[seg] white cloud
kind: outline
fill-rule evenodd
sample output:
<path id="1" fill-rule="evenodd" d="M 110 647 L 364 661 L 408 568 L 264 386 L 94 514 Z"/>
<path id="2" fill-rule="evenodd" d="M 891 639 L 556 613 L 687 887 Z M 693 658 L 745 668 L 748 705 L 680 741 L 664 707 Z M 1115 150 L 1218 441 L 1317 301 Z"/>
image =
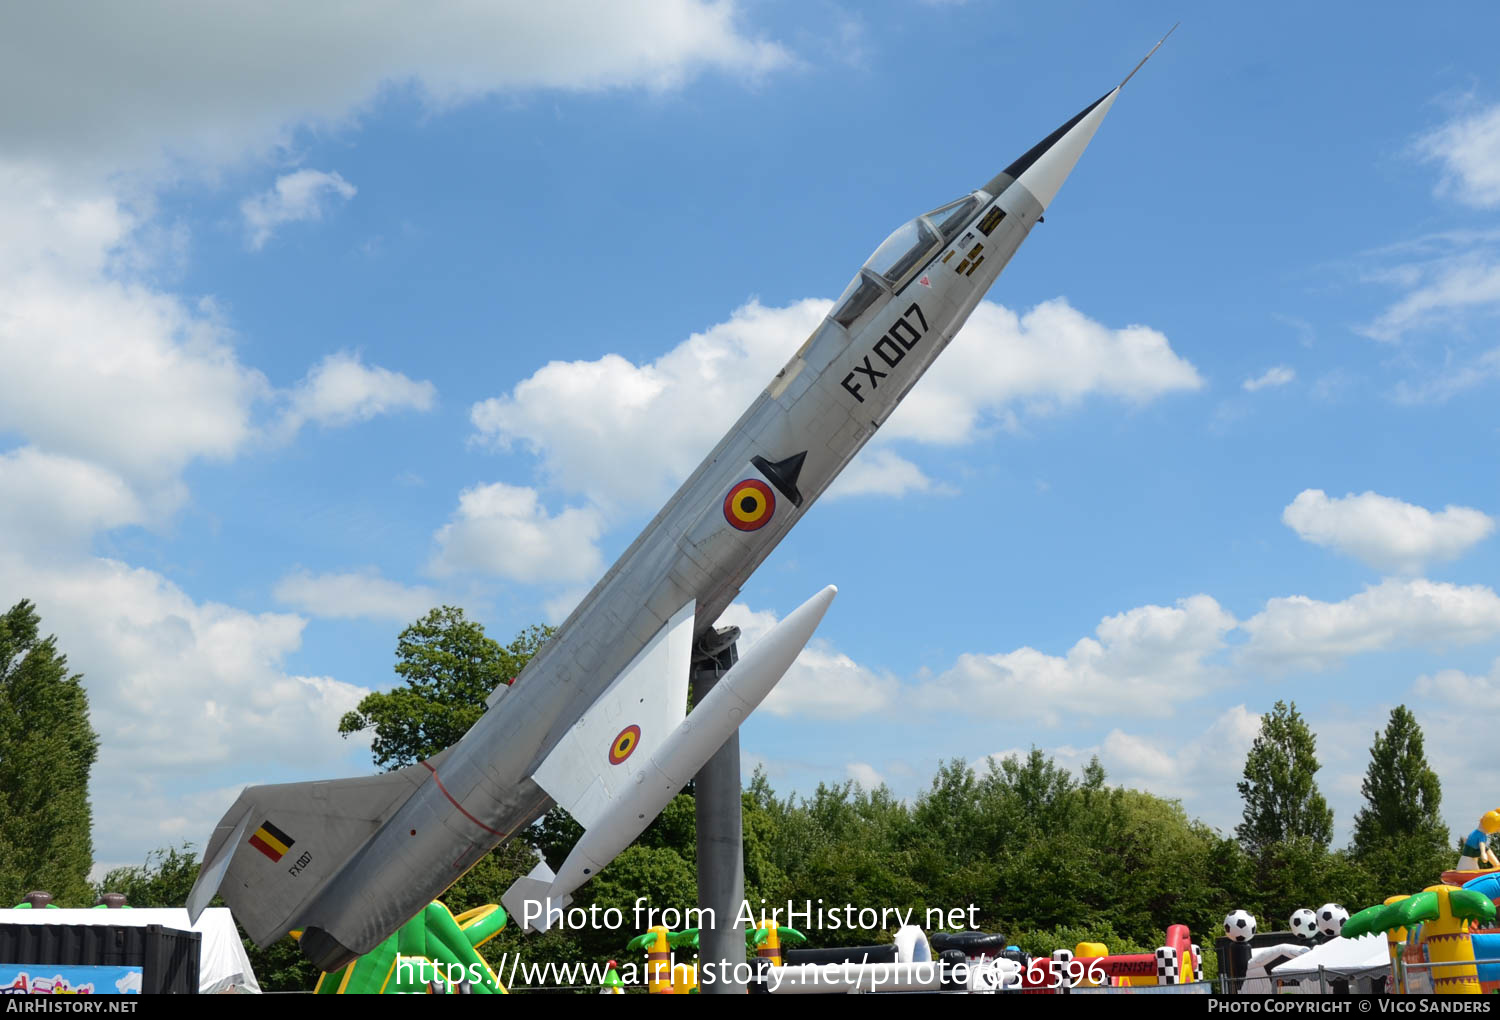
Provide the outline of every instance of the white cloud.
<path id="1" fill-rule="evenodd" d="M 1397 385 L 1394 396 L 1399 403 L 1411 405 L 1441 403 L 1458 394 L 1500 378 L 1500 346 L 1484 352 L 1478 356 L 1455 364 L 1446 362 L 1440 371 L 1423 380 L 1401 380 Z"/>
<path id="2" fill-rule="evenodd" d="M 435 401 L 436 389 L 431 382 L 413 380 L 402 374 L 377 366 L 365 366 L 356 353 L 339 352 L 327 356 L 309 370 L 308 374 L 289 394 L 290 406 L 283 424 L 289 431 L 309 421 L 328 426 L 339 426 L 368 420 L 379 415 L 402 410 L 430 411 Z"/>
<path id="3" fill-rule="evenodd" d="M 778 310 L 752 302 L 736 310 L 729 320 L 692 336 L 650 364 L 638 366 L 613 353 L 589 362 L 551 362 L 517 385 L 509 394 L 475 404 L 470 416 L 481 440 L 505 448 L 518 444 L 538 454 L 551 481 L 569 491 L 588 494 L 597 501 L 641 507 L 657 505 L 692 470 L 828 312 L 829 301 L 809 299 Z M 642 449 L 652 450 L 649 459 L 638 455 Z"/>
<path id="4" fill-rule="evenodd" d="M 228 460 L 268 433 L 284 438 L 307 420 L 338 426 L 402 408 L 430 409 L 435 388 L 386 369 L 363 365 L 355 354 L 339 353 L 326 357 L 291 391 L 279 395 L 262 374 L 238 360 L 232 333 L 209 300 L 193 305 L 134 281 L 127 264 L 142 256 L 141 223 L 117 201 L 104 195 L 66 197 L 36 172 L 0 162 L 0 363 L 0 432 L 16 433 L 40 455 L 74 460 L 120 477 L 135 497 L 158 515 L 179 505 L 186 496 L 177 477 L 192 460 Z M 267 430 L 258 417 L 278 397 L 289 407 L 278 427 Z"/>
<path id="5" fill-rule="evenodd" d="M 1412 689 L 1417 697 L 1442 705 L 1462 705 L 1469 709 L 1487 713 L 1500 712 L 1500 659 L 1496 659 L 1487 675 L 1471 675 L 1456 669 L 1447 669 L 1419 677 Z"/>
<path id="6" fill-rule="evenodd" d="M 1409 271 L 1409 292 L 1359 331 L 1373 339 L 1388 343 L 1400 341 L 1409 331 L 1462 323 L 1463 316 L 1475 312 L 1493 312 L 1495 305 L 1500 304 L 1500 263 L 1488 251 L 1476 250 L 1459 255 L 1406 266 Z"/>
<path id="7" fill-rule="evenodd" d="M 846 767 L 846 775 L 859 786 L 868 791 L 873 791 L 884 785 L 885 781 L 879 772 L 870 764 L 863 762 L 850 762 Z"/>
<path id="8" fill-rule="evenodd" d="M 271 393 L 264 376 L 238 362 L 229 333 L 208 304 L 191 307 L 176 298 L 130 282 L 111 270 L 121 250 L 130 250 L 136 221 L 114 200 L 104 196 L 64 197 L 34 173 L 0 162 L 0 225 L 17 227 L 14 233 L 0 232 L 0 416 L 0 432 L 15 432 L 48 454 L 86 459 L 138 483 L 163 484 L 194 458 L 229 458 L 253 436 L 252 407 Z"/>
<path id="9" fill-rule="evenodd" d="M 542 605 L 544 621 L 551 625 L 561 625 L 588 593 L 589 589 L 582 585 L 568 588 L 544 600 Z"/>
<path id="10" fill-rule="evenodd" d="M 1349 656 L 1405 646 L 1443 647 L 1480 641 L 1500 635 L 1500 597 L 1486 585 L 1460 586 L 1421 579 L 1388 579 L 1342 601 L 1330 604 L 1301 595 L 1269 599 L 1264 610 L 1241 625 L 1250 637 L 1240 654 L 1249 664 L 1276 670 L 1330 668 Z"/>
<path id="11" fill-rule="evenodd" d="M 274 589 L 274 597 L 281 604 L 291 606 L 316 617 L 348 619 L 362 618 L 406 622 L 420 617 L 437 604 L 440 598 L 433 589 L 423 586 L 408 586 L 381 576 L 377 568 L 370 567 L 358 571 L 315 575 L 305 570 L 294 571 L 278 582 Z"/>
<path id="12" fill-rule="evenodd" d="M 1359 332 L 1386 344 L 1401 341 L 1408 333 L 1442 328 L 1447 347 L 1455 335 L 1462 336 L 1477 316 L 1494 316 L 1500 307 L 1500 232 L 1491 227 L 1432 233 L 1365 254 L 1376 259 L 1395 258 L 1402 260 L 1364 270 L 1364 279 L 1385 289 L 1401 292 L 1401 296 Z M 1500 104 L 1455 119 L 1417 141 L 1417 155 L 1443 168 L 1436 192 L 1480 208 L 1500 207 L 1500 108 Z M 1440 400 L 1495 373 L 1461 363 L 1455 368 L 1447 359 L 1432 380 L 1408 380 L 1398 389 L 1397 398 L 1409 403 Z"/>
<path id="13" fill-rule="evenodd" d="M 527 583 L 567 582 L 590 579 L 602 573 L 602 558 L 596 543 L 603 529 L 601 514 L 590 508 L 570 507 L 550 517 L 534 489 L 493 482 L 461 491 L 456 515 L 434 536 L 437 548 L 429 567 L 440 576 L 466 571 L 477 571 Z"/>
<path id="14" fill-rule="evenodd" d="M 1178 601 L 1175 607 L 1147 605 L 1101 620 L 1094 637 L 1081 638 L 1064 656 L 1052 656 L 1027 646 L 1005 654 L 962 654 L 952 668 L 922 686 L 920 697 L 928 707 L 1004 718 L 1038 720 L 1053 726 L 1072 716 L 1128 715 L 1169 716 L 1182 701 L 1199 696 L 1224 682 L 1224 670 L 1208 661 L 1225 647 L 1225 637 L 1236 625 L 1235 619 L 1210 596 L 1199 594 Z"/>
<path id="15" fill-rule="evenodd" d="M 604 505 L 655 506 L 685 477 L 826 315 L 830 301 L 809 298 L 784 308 L 768 308 L 753 301 L 735 311 L 729 320 L 694 335 L 652 363 L 639 366 L 612 353 L 592 362 L 551 362 L 505 394 L 476 404 L 471 413 L 477 440 L 504 449 L 519 446 L 538 455 L 551 482 Z M 1195 369 L 1172 352 L 1164 336 L 1143 326 L 1111 331 L 1057 300 L 1041 304 L 1021 318 L 994 304 L 982 303 L 964 330 L 882 429 L 883 436 L 953 444 L 975 438 L 985 416 L 1009 413 L 1012 403 L 1036 413 L 1071 404 L 1089 395 L 1107 395 L 1142 403 L 1169 391 L 1202 386 Z M 941 490 L 914 464 L 885 448 L 863 454 L 839 489 L 841 495 Z M 636 453 L 648 446 L 654 451 L 647 464 Z"/>
<path id="16" fill-rule="evenodd" d="M 786 65 L 790 59 L 779 46 L 744 35 L 734 3 L 693 0 L 568 0 L 539 4 L 481 4 L 444 0 L 413 6 L 392 0 L 369 0 L 351 18 L 348 7 L 278 0 L 250 5 L 196 6 L 161 0 L 98 7 L 62 0 L 7 19 L 0 32 L 8 44 L 0 64 L 0 91 L 28 101 L 0 106 L 0 137 L 14 155 L 88 169 L 150 164 L 168 156 L 218 164 L 287 140 L 292 125 L 336 126 L 364 110 L 385 86 L 409 86 L 435 108 L 494 93 L 547 89 L 674 88 L 707 69 L 751 76 Z"/>
<path id="17" fill-rule="evenodd" d="M 150 850 L 191 843 L 201 852 L 218 821 L 246 785 L 253 785 L 265 778 L 243 773 L 244 780 L 234 785 L 187 791 L 151 772 L 109 776 L 104 783 L 95 768 L 93 788 L 108 795 L 104 798 L 94 795 L 91 804 L 95 833 L 108 833 L 108 846 L 118 852 L 121 847 L 130 857 L 101 858 L 97 850 L 89 880 L 98 882 L 114 867 L 142 867 Z"/>
<path id="18" fill-rule="evenodd" d="M 1414 573 L 1429 562 L 1454 560 L 1494 532 L 1494 519 L 1477 509 L 1449 505 L 1437 514 L 1422 507 L 1372 492 L 1330 499 L 1322 490 L 1311 489 L 1302 491 L 1284 510 L 1281 520 L 1305 540 L 1354 557 L 1378 569 Z"/>
<path id="19" fill-rule="evenodd" d="M 169 769 L 184 770 L 239 760 L 274 761 L 283 754 L 310 768 L 341 757 L 346 750 L 335 737 L 338 719 L 367 693 L 363 688 L 325 677 L 291 675 L 282 662 L 300 647 L 304 620 L 294 615 L 269 613 L 255 614 L 221 604 L 196 602 L 158 573 L 102 558 L 63 563 L 49 558 L 34 564 L 0 552 L 0 590 L 22 592 L 35 603 L 47 632 L 56 634 L 72 668 L 84 673 L 94 724 L 103 737 L 96 779 Z"/>
<path id="20" fill-rule="evenodd" d="M 278 177 L 271 189 L 245 199 L 240 204 L 247 234 L 247 243 L 252 250 L 261 250 L 280 226 L 290 223 L 321 220 L 335 203 L 351 199 L 358 190 L 336 172 L 326 172 L 305 168 Z"/>
<path id="21" fill-rule="evenodd" d="M 1023 315 L 989 302 L 981 302 L 959 335 L 882 427 L 887 436 L 939 443 L 959 443 L 971 440 L 988 419 L 1003 419 L 1018 406 L 1031 414 L 1044 414 L 1092 396 L 1112 397 L 1140 405 L 1174 391 L 1195 391 L 1204 385 L 1195 368 L 1173 351 L 1165 335 L 1144 325 L 1113 329 L 1087 317 L 1061 298 L 1041 303 Z"/>
<path id="22" fill-rule="evenodd" d="M 876 672 L 859 664 L 820 638 L 814 637 L 763 703 L 763 710 L 779 717 L 795 716 L 828 719 L 847 719 L 884 710 L 896 703 L 900 683 L 894 676 Z M 737 602 L 731 604 L 716 622 L 718 626 L 737 626 L 741 629 L 740 648 L 746 651 L 776 624 L 778 616 L 769 610 L 757 611 Z"/>
<path id="23" fill-rule="evenodd" d="M 1295 380 L 1295 371 L 1288 366 L 1278 365 L 1269 369 L 1260 376 L 1246 379 L 1242 385 L 1244 390 L 1248 392 L 1255 392 L 1264 388 L 1276 388 L 1289 384 Z"/>
<path id="24" fill-rule="evenodd" d="M 1500 205 L 1500 103 L 1455 119 L 1423 137 L 1417 142 L 1417 151 L 1425 159 L 1439 163 L 1444 171 L 1436 192 L 1477 208 L 1494 208 Z"/>
<path id="25" fill-rule="evenodd" d="M 16 545 L 28 547 L 49 546 L 57 542 L 73 544 L 87 541 L 95 532 L 147 521 L 147 510 L 122 478 L 90 462 L 48 454 L 27 446 L 0 455 L 0 532 Z"/>
<path id="26" fill-rule="evenodd" d="M 118 197 L 102 189 L 76 192 L 58 185 L 43 167 L 0 159 L 0 276 L 8 280 L 23 275 L 78 277 L 92 275 L 104 269 L 114 249 L 140 224 L 138 216 L 130 212 Z"/>
<path id="27" fill-rule="evenodd" d="M 920 493 L 933 492 L 949 495 L 955 491 L 950 487 L 934 483 L 917 465 L 884 447 L 872 447 L 861 451 L 836 479 L 825 494 L 826 499 L 835 499 L 866 495 L 898 497 L 914 492 Z"/>

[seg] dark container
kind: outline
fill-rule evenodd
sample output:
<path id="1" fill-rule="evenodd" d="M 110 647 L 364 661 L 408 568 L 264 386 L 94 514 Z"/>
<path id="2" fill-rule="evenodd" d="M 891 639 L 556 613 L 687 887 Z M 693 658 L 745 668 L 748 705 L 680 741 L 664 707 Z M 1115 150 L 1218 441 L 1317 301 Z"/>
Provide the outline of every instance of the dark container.
<path id="1" fill-rule="evenodd" d="M 199 989 L 201 934 L 154 925 L 136 926 L 109 924 L 88 925 L 38 924 L 0 924 L 0 963 L 69 966 L 142 966 L 142 993 L 147 994 L 196 994 Z"/>
<path id="2" fill-rule="evenodd" d="M 819 948 L 783 949 L 783 956 L 786 964 L 794 964 L 885 963 L 896 963 L 896 948 L 894 944 L 867 946 Z"/>

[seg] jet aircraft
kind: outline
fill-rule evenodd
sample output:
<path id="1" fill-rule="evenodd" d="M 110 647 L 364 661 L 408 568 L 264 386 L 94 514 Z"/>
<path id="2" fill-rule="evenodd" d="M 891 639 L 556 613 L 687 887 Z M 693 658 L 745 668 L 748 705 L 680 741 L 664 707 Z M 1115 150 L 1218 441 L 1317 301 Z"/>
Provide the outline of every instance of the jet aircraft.
<path id="1" fill-rule="evenodd" d="M 695 663 L 715 658 L 735 638 L 714 625 L 751 575 L 863 447 L 957 333 L 1051 204 L 1120 93 L 1132 74 L 974 190 L 911 219 L 892 232 L 855 274 L 824 319 L 515 680 L 490 694 L 485 712 L 459 742 L 419 764 L 373 777 L 245 788 L 214 830 L 187 907 L 194 918 L 219 891 L 251 938 L 263 946 L 300 927 L 302 952 L 328 972 L 369 951 L 442 892 L 499 843 L 516 835 L 557 802 L 588 830 L 558 879 L 543 866 L 506 894 L 511 905 L 568 894 L 625 847 L 755 706 L 791 663 L 832 599 L 831 587 L 818 594 L 751 649 L 722 682 L 736 680 L 685 715 L 687 678 Z"/>

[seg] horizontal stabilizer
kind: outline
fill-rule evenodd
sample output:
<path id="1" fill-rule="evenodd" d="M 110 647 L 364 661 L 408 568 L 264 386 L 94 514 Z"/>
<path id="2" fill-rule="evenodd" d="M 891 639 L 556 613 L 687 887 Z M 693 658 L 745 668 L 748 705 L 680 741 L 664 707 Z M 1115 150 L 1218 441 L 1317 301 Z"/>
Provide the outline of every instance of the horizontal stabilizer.
<path id="1" fill-rule="evenodd" d="M 251 939 L 263 947 L 301 924 L 301 911 L 358 850 L 433 773 L 421 764 L 379 775 L 331 781 L 265 785 L 246 788 L 218 824 L 205 851 L 201 870 L 186 903 L 190 916 L 194 920 L 219 892 Z"/>
<path id="2" fill-rule="evenodd" d="M 522 926 L 523 930 L 530 932 L 545 933 L 563 910 L 572 902 L 571 896 L 565 895 L 556 899 L 549 898 L 549 891 L 556 876 L 544 860 L 538 863 L 527 876 L 517 879 L 502 896 L 502 904 L 510 917 Z"/>

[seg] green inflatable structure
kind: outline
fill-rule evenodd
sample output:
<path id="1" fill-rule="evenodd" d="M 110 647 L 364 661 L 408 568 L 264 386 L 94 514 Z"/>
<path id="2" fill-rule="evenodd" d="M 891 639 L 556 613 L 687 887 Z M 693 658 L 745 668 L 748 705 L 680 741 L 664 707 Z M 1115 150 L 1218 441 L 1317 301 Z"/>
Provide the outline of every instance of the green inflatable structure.
<path id="1" fill-rule="evenodd" d="M 507 994 L 504 988 L 477 948 L 497 935 L 507 922 L 506 912 L 498 904 L 488 904 L 465 912 L 455 917 L 443 903 L 434 901 L 373 950 L 343 968 L 322 974 L 314 990 L 315 994 L 410 994 L 414 993 Z"/>

